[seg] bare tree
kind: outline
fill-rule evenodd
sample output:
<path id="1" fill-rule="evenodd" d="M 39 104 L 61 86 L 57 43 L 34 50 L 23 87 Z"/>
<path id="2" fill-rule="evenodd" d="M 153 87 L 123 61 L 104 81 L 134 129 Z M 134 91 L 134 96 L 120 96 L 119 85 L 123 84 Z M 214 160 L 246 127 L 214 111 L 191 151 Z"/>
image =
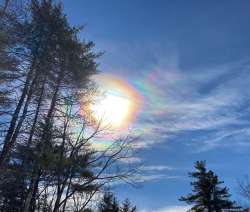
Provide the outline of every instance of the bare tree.
<path id="1" fill-rule="evenodd" d="M 43 184 L 43 179 L 50 178 L 50 198 L 52 202 L 54 212 L 65 209 L 74 202 L 81 197 L 81 205 L 80 209 L 83 210 L 88 204 L 96 193 L 98 193 L 104 185 L 112 183 L 120 180 L 128 182 L 130 181 L 130 177 L 135 174 L 136 168 L 134 167 L 120 167 L 119 163 L 121 159 L 128 158 L 131 151 L 129 143 L 133 138 L 128 137 L 114 141 L 113 145 L 101 150 L 94 149 L 92 143 L 96 136 L 104 130 L 100 128 L 100 124 L 96 126 L 96 128 L 86 135 L 89 126 L 74 108 L 74 101 L 70 101 L 67 97 L 67 102 L 62 109 L 58 111 L 56 118 L 57 128 L 53 130 L 55 132 L 54 139 L 50 147 L 51 151 L 53 151 L 53 155 L 50 159 L 51 165 L 50 170 L 42 170 L 41 180 L 39 189 L 42 190 Z"/>

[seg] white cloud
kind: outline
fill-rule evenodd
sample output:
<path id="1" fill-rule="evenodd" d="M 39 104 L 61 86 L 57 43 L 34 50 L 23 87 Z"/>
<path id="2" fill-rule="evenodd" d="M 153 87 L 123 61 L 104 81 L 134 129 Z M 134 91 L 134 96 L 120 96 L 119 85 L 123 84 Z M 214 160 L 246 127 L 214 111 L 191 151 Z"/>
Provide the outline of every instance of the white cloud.
<path id="1" fill-rule="evenodd" d="M 185 212 L 189 210 L 191 208 L 188 206 L 169 206 L 167 207 L 158 209 L 152 212 Z"/>
<path id="2" fill-rule="evenodd" d="M 185 212 L 189 210 L 190 208 L 190 206 L 168 206 L 166 207 L 153 210 L 149 210 L 145 209 L 140 210 L 139 212 Z"/>
<path id="3" fill-rule="evenodd" d="M 179 176 L 171 176 L 160 174 L 153 174 L 151 175 L 141 175 L 137 177 L 136 177 L 132 180 L 137 183 L 142 183 L 150 181 L 158 181 L 164 179 L 177 179 L 181 177 Z"/>
<path id="4" fill-rule="evenodd" d="M 115 186 L 129 183 L 130 184 L 134 184 L 132 185 L 141 187 L 140 186 L 147 182 L 156 182 L 162 180 L 175 180 L 181 178 L 181 176 L 172 176 L 161 174 L 149 174 L 145 175 L 141 174 L 139 175 L 134 177 L 130 177 L 129 179 L 125 181 L 123 180 L 119 180 L 110 182 L 109 185 Z"/>
<path id="5" fill-rule="evenodd" d="M 150 52 L 150 57 L 146 54 L 142 54 L 142 47 L 136 45 L 132 47 L 124 43 L 108 43 L 102 48 L 108 50 L 111 60 L 103 64 L 110 64 L 106 69 L 116 74 L 119 73 L 136 87 L 137 90 L 145 96 L 145 104 L 137 122 L 132 126 L 133 132 L 137 131 L 142 137 L 139 141 L 135 142 L 134 147 L 139 148 L 148 148 L 166 141 L 173 135 L 177 135 L 183 131 L 212 130 L 219 131 L 226 128 L 230 125 L 238 125 L 247 124 L 247 121 L 242 119 L 242 114 L 237 112 L 237 108 L 241 107 L 249 98 L 249 94 L 250 86 L 249 82 L 250 78 L 249 71 L 250 67 L 249 63 L 249 59 L 206 67 L 201 67 L 190 70 L 182 70 L 179 64 L 179 58 L 174 45 L 170 42 L 163 51 L 162 46 L 158 46 L 154 44 L 148 44 L 146 52 Z M 220 146 L 221 138 L 213 138 L 204 151 Z M 158 58 L 149 62 L 147 58 Z M 205 145 L 202 141 L 196 145 Z M 120 54 L 121 49 L 124 54 Z"/>
<path id="6" fill-rule="evenodd" d="M 145 96 L 149 99 L 143 111 L 139 120 L 134 126 L 142 136 L 141 140 L 135 143 L 135 147 L 140 148 L 146 148 L 167 141 L 172 136 L 184 131 L 210 130 L 219 131 L 223 130 L 227 133 L 231 133 L 232 129 L 228 127 L 234 125 L 234 130 L 237 130 L 237 126 L 249 125 L 249 121 L 245 119 L 243 113 L 237 110 L 245 105 L 250 98 L 248 92 L 250 89 L 249 79 L 250 81 L 249 66 L 244 60 L 242 62 L 227 64 L 198 71 L 190 71 L 186 72 L 178 70 L 178 64 L 172 69 L 164 69 L 164 67 L 156 67 L 156 73 L 152 75 L 152 79 L 142 82 L 145 88 L 148 87 L 149 96 Z M 218 138 L 211 139 L 211 144 L 205 142 L 195 143 L 208 146 L 207 150 L 220 146 L 221 136 L 220 134 Z M 171 79 L 168 80 L 169 75 Z"/>
<path id="7" fill-rule="evenodd" d="M 126 164 L 139 163 L 143 162 L 141 161 L 143 160 L 139 157 L 129 157 L 127 158 L 121 158 L 119 161 Z"/>
<path id="8" fill-rule="evenodd" d="M 140 168 L 140 170 L 145 171 L 160 171 L 168 170 L 172 170 L 176 169 L 170 166 L 162 165 L 150 165 L 148 166 L 144 166 Z"/>
<path id="9" fill-rule="evenodd" d="M 202 139 L 198 142 L 202 144 L 197 150 L 197 152 L 202 152 L 210 150 L 219 146 L 231 146 L 235 149 L 236 148 L 241 148 L 241 147 L 245 148 L 245 147 L 250 145 L 250 142 L 244 137 L 249 137 L 250 133 L 250 128 L 244 128 L 240 129 L 236 129 L 226 130 L 222 130 L 210 136 L 206 136 L 206 138 L 200 138 Z M 238 140 L 237 143 L 231 143 L 236 139 L 234 138 L 238 138 L 239 142 Z"/>

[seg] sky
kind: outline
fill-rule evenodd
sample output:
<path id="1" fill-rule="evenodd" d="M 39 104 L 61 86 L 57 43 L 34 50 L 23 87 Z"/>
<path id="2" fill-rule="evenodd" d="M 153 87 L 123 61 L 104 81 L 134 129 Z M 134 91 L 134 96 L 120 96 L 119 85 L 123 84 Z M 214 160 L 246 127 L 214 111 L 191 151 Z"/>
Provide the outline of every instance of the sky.
<path id="1" fill-rule="evenodd" d="M 211 0 L 207 1 L 193 0 L 186 1 L 171 0 L 77 0 L 72 1 L 64 0 L 64 9 L 70 22 L 75 25 L 85 25 L 85 30 L 80 34 L 83 39 L 95 41 L 97 51 L 106 52 L 99 60 L 101 73 L 113 75 L 131 85 L 143 98 L 143 105 L 137 115 L 130 133 L 140 133 L 141 137 L 136 143 L 139 153 L 133 160 L 145 163 L 141 177 L 144 182 L 137 189 L 123 184 L 115 186 L 115 191 L 119 199 L 129 198 L 132 202 L 136 204 L 141 212 L 181 212 L 187 210 L 187 204 L 178 201 L 179 197 L 190 192 L 188 172 L 193 170 L 194 162 L 198 160 L 206 160 L 208 168 L 213 170 L 225 183 L 230 189 L 234 200 L 243 201 L 239 194 L 237 182 L 245 177 L 250 171 L 246 165 L 250 160 L 250 143 L 249 139 L 250 131 L 249 105 L 250 101 L 250 24 L 250 0 Z"/>

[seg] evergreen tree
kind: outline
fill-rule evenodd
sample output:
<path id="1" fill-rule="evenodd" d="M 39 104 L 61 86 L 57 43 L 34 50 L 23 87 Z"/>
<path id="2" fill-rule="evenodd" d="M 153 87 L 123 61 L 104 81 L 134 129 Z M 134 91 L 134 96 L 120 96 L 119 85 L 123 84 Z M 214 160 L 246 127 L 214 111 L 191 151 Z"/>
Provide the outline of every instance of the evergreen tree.
<path id="1" fill-rule="evenodd" d="M 1 140 L 0 157 L 0 211 L 20 211 L 25 212 L 44 211 L 51 211 L 55 212 L 62 211 L 77 211 L 72 204 L 74 199 L 80 197 L 80 211 L 86 208 L 94 195 L 108 181 L 125 179 L 132 174 L 131 168 L 121 170 L 116 167 L 119 159 L 128 157 L 127 145 L 124 139 L 114 146 L 102 151 L 97 151 L 90 147 L 92 139 L 101 131 L 100 126 L 91 126 L 79 110 L 84 106 L 83 102 L 89 102 L 88 93 L 92 88 L 90 77 L 97 72 L 97 65 L 95 59 L 100 55 L 93 52 L 93 43 L 79 40 L 79 28 L 71 27 L 63 13 L 61 4 L 51 0 L 32 0 L 28 2 L 26 14 L 19 23 L 15 18 L 7 19 L 8 10 L 4 9 L 0 22 L 0 119 L 0 130 L 4 132 Z M 114 197 L 112 201 L 112 211 L 119 211 L 119 206 Z M 6 7 L 10 8 L 10 1 L 6 1 Z M 94 133 L 89 133 L 88 127 L 92 128 Z M 9 97 L 13 101 L 7 105 Z M 119 169 L 119 173 L 112 172 Z M 2 111 L 8 115 L 2 115 Z"/>
<path id="2" fill-rule="evenodd" d="M 105 193 L 100 203 L 99 204 L 99 212 L 119 212 L 119 205 L 116 199 L 112 193 L 108 192 L 109 193 Z"/>
<path id="3" fill-rule="evenodd" d="M 59 97 L 66 93 L 73 95 L 79 91 L 76 89 L 84 89 L 88 87 L 89 76 L 96 72 L 96 64 L 94 59 L 98 56 L 92 52 L 93 42 L 83 42 L 78 39 L 79 29 L 69 25 L 65 16 L 62 12 L 61 5 L 48 0 L 32 0 L 29 6 L 28 15 L 23 25 L 17 24 L 15 19 L 5 17 L 1 19 L 0 32 L 0 56 L 1 60 L 0 65 L 0 84 L 1 88 L 0 93 L 0 108 L 6 104 L 6 94 L 10 95 L 5 91 L 5 87 L 2 86 L 2 82 L 8 82 L 14 80 L 12 84 L 19 85 L 18 89 L 15 90 L 19 97 L 12 112 L 6 111 L 11 115 L 8 128 L 5 131 L 5 137 L 2 142 L 3 146 L 0 153 L 0 203 L 13 201 L 11 199 L 17 198 L 22 204 L 16 207 L 22 208 L 24 199 L 25 199 L 24 211 L 31 207 L 32 201 L 36 196 L 38 187 L 44 168 L 48 169 L 46 162 L 48 162 L 47 158 L 56 156 L 50 151 L 46 151 L 46 149 L 50 150 L 51 144 L 50 133 L 53 126 L 53 117 L 58 106 Z M 8 187 L 6 185 L 11 183 L 12 188 L 19 188 L 24 187 L 22 198 L 18 194 L 14 195 L 9 195 Z M 24 33 L 22 39 L 17 39 L 16 31 Z M 13 178 L 19 176 L 20 180 L 12 180 L 13 173 L 16 173 Z M 17 165 L 13 166 L 9 161 L 18 161 Z M 22 62 L 18 66 L 19 69 L 16 68 L 17 59 Z M 18 52 L 16 52 L 16 46 L 18 46 Z M 6 49 L 12 54 L 6 53 Z M 12 189 L 12 193 L 17 191 Z M 6 121 L 7 117 L 2 118 Z M 24 130 L 26 135 L 23 134 Z"/>
<path id="4" fill-rule="evenodd" d="M 230 197 L 229 191 L 227 187 L 223 187 L 219 186 L 224 182 L 219 180 L 217 174 L 216 176 L 212 170 L 207 171 L 205 161 L 197 161 L 195 164 L 196 171 L 189 173 L 190 177 L 196 179 L 190 184 L 193 188 L 193 193 L 181 197 L 179 201 L 184 201 L 189 204 L 192 204 L 193 206 L 190 211 L 205 212 L 203 211 L 212 212 L 220 212 L 224 210 L 237 211 L 241 211 L 240 207 L 236 207 L 234 202 L 229 199 Z"/>
<path id="5" fill-rule="evenodd" d="M 112 193 L 108 192 L 106 193 L 105 193 L 100 203 L 99 204 L 99 212 L 136 212 L 136 206 L 132 206 L 129 200 L 127 198 L 124 202 L 123 200 L 121 207 L 118 202 Z"/>
<path id="6" fill-rule="evenodd" d="M 3 143 L 3 147 L 0 156 L 0 168 L 7 164 L 14 146 L 27 118 L 29 111 L 36 111 L 33 117 L 27 122 L 32 123 L 30 135 L 28 141 L 29 144 L 33 137 L 34 129 L 37 124 L 37 117 L 42 110 L 41 105 L 47 105 L 43 117 L 47 116 L 45 122 L 49 122 L 54 114 L 60 94 L 70 90 L 75 92 L 78 89 L 82 89 L 87 87 L 89 83 L 89 77 L 96 72 L 97 65 L 95 59 L 99 56 L 92 52 L 93 46 L 93 42 L 86 42 L 78 40 L 79 28 L 71 27 L 62 11 L 61 5 L 54 3 L 50 0 L 32 0 L 30 7 L 30 17 L 25 23 L 25 37 L 19 46 L 23 46 L 23 51 L 21 55 L 27 55 L 22 61 L 21 79 L 23 83 L 20 87 L 18 100 L 10 121 Z"/>
<path id="7" fill-rule="evenodd" d="M 132 206 L 129 200 L 130 199 L 126 199 L 122 204 L 121 208 L 120 206 L 120 211 L 123 212 L 136 212 L 136 206 Z"/>

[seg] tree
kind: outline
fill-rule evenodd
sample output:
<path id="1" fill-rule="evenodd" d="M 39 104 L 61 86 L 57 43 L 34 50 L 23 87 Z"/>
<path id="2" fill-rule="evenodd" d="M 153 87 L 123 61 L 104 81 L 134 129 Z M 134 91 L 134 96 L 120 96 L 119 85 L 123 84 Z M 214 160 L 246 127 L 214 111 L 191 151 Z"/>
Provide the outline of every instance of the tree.
<path id="1" fill-rule="evenodd" d="M 106 192 L 103 197 L 100 203 L 99 204 L 99 212 L 119 212 L 119 204 L 118 202 L 112 193 L 108 192 Z"/>
<path id="2" fill-rule="evenodd" d="M 109 192 L 105 192 L 100 202 L 99 203 L 98 211 L 101 212 L 136 212 L 136 206 L 132 206 L 129 200 L 127 198 L 125 201 L 124 200 L 120 206 L 116 198 L 113 194 L 114 193 Z"/>
<path id="3" fill-rule="evenodd" d="M 57 211 L 69 207 L 68 202 L 74 202 L 74 211 L 81 211 L 86 208 L 92 197 L 100 190 L 103 185 L 117 179 L 126 179 L 131 174 L 130 170 L 118 169 L 114 172 L 115 163 L 118 159 L 128 155 L 126 146 L 116 144 L 116 146 L 110 146 L 108 149 L 99 151 L 91 147 L 92 138 L 97 135 L 101 128 L 97 127 L 94 132 L 88 135 L 85 135 L 86 124 L 84 120 L 74 108 L 76 102 L 72 96 L 66 98 L 64 106 L 57 114 L 58 118 L 56 119 L 57 127 L 51 127 L 52 139 L 45 139 L 50 140 L 48 149 L 44 152 L 45 154 L 38 160 L 42 162 L 41 168 L 42 172 L 40 184 L 40 190 L 43 190 L 43 181 L 45 184 L 48 178 L 49 180 L 49 189 L 51 192 L 50 201 L 52 201 L 53 211 Z M 36 155 L 39 155 L 40 150 L 36 150 Z"/>
<path id="4" fill-rule="evenodd" d="M 217 174 L 216 176 L 212 170 L 207 171 L 205 161 L 197 161 L 195 164 L 196 171 L 189 173 L 189 176 L 195 179 L 191 184 L 193 188 L 193 193 L 181 197 L 179 201 L 184 201 L 189 204 L 192 204 L 193 206 L 190 211 L 195 211 L 200 212 L 204 211 L 211 212 L 219 212 L 225 210 L 238 211 L 242 211 L 241 208 L 236 206 L 235 202 L 231 201 L 229 191 L 227 187 L 223 187 L 219 186 L 224 182 L 219 180 Z"/>
<path id="5" fill-rule="evenodd" d="M 90 77 L 97 72 L 97 65 L 95 59 L 100 55 L 93 52 L 94 43 L 81 41 L 78 36 L 81 28 L 71 27 L 62 11 L 62 5 L 51 0 L 30 0 L 27 9 L 26 16 L 20 19 L 6 19 L 11 4 L 8 4 L 0 21 L 7 25 L 0 26 L 0 107 L 9 116 L 0 114 L 3 134 L 1 142 L 0 161 L 0 211 L 20 211 L 24 212 L 43 211 L 82 211 L 88 207 L 92 198 L 106 184 L 116 180 L 126 180 L 135 171 L 129 167 L 126 171 L 124 165 L 120 168 L 120 160 L 128 157 L 128 142 L 130 138 L 121 139 L 104 149 L 98 150 L 90 147 L 93 139 L 99 132 L 103 131 L 98 123 L 94 126 L 89 126 L 87 119 L 80 111 L 88 101 L 88 96 L 93 84 Z M 14 102 L 8 108 L 9 112 L 4 108 L 7 96 Z M 9 32 L 13 29 L 13 33 Z M 8 38 L 8 42 L 4 40 Z"/>
<path id="6" fill-rule="evenodd" d="M 0 164 L 1 174 L 11 169 L 9 162 L 18 160 L 24 174 L 24 182 L 29 184 L 25 202 L 24 211 L 27 211 L 36 195 L 42 171 L 42 161 L 36 160 L 37 157 L 29 151 L 29 160 L 33 162 L 31 166 L 22 150 L 30 150 L 37 147 L 41 150 L 38 155 L 42 157 L 46 148 L 50 147 L 50 127 L 53 127 L 53 121 L 62 94 L 67 92 L 73 95 L 78 92 L 77 88 L 84 89 L 88 87 L 89 80 L 88 77 L 96 72 L 96 67 L 95 58 L 98 56 L 92 52 L 93 42 L 83 42 L 78 39 L 79 29 L 69 25 L 62 11 L 60 4 L 55 4 L 49 0 L 32 0 L 28 8 L 30 8 L 28 17 L 24 22 L 20 31 L 25 31 L 24 36 L 20 43 L 16 43 L 6 46 L 6 42 L 1 39 L 1 43 L 5 44 L 1 48 L 1 55 L 5 60 L 1 60 L 0 68 L 1 70 L 1 81 L 3 81 L 3 72 L 6 76 L 6 66 L 8 69 L 7 75 L 10 79 L 10 65 L 2 62 L 13 58 L 22 61 L 18 66 L 19 70 L 13 69 L 18 76 L 12 84 L 19 86 L 15 91 L 17 95 L 17 101 L 9 120 L 7 116 L 2 119 L 8 122 L 6 132 L 2 142 L 3 146 L 0 155 Z M 1 85 L 0 98 L 0 102 L 6 103 L 3 93 L 7 93 Z M 11 37 L 8 41 L 16 40 L 12 33 L 4 33 Z M 16 45 L 21 52 L 15 52 Z M 11 56 L 4 50 L 12 51 Z M 19 146 L 18 152 L 19 156 L 17 157 L 16 151 Z M 6 27 L 4 27 L 2 31 L 6 32 Z M 25 157 L 18 157 L 22 154 Z M 29 167 L 28 171 L 24 167 Z M 6 36 L 1 37 L 6 38 Z"/>
<path id="7" fill-rule="evenodd" d="M 89 83 L 89 76 L 96 73 L 97 63 L 96 65 L 95 60 L 99 55 L 92 52 L 93 42 L 85 42 L 79 40 L 78 35 L 80 29 L 70 26 L 62 11 L 60 4 L 55 4 L 48 0 L 41 1 L 37 0 L 32 0 L 30 7 L 31 8 L 30 17 L 25 23 L 25 37 L 19 46 L 23 47 L 22 55 L 26 55 L 22 59 L 21 79 L 19 79 L 22 83 L 18 95 L 18 101 L 12 115 L 3 143 L 3 147 L 0 156 L 0 168 L 7 164 L 12 150 L 16 142 L 22 128 L 24 122 L 30 110 L 35 111 L 33 119 L 28 121 L 32 123 L 32 131 L 37 123 L 36 115 L 41 111 L 41 102 L 47 104 L 47 118 L 46 122 L 50 121 L 55 109 L 60 93 L 68 89 L 73 89 L 87 87 Z M 30 138 L 32 139 L 33 133 L 31 132 Z M 38 96 L 42 98 L 36 98 Z M 40 100 L 35 102 L 34 100 Z"/>
<path id="8" fill-rule="evenodd" d="M 129 200 L 130 199 L 126 199 L 122 204 L 121 208 L 120 206 L 120 211 L 123 212 L 136 212 L 136 206 L 132 206 Z"/>
<path id="9" fill-rule="evenodd" d="M 18 72 L 20 62 L 17 56 L 19 52 L 17 46 L 20 45 L 23 36 L 22 32 L 23 24 L 19 15 L 20 11 L 16 8 L 14 4 L 10 4 L 12 1 L 4 0 L 4 5 L 0 5 L 0 88 L 1 86 L 0 93 L 0 116 L 6 115 L 10 112 L 10 108 L 13 102 L 10 97 L 13 95 L 13 86 L 10 84 L 14 81 L 19 77 Z M 2 128 L 7 122 L 1 122 L 0 124 L 1 128 L 1 132 L 3 132 Z"/>

